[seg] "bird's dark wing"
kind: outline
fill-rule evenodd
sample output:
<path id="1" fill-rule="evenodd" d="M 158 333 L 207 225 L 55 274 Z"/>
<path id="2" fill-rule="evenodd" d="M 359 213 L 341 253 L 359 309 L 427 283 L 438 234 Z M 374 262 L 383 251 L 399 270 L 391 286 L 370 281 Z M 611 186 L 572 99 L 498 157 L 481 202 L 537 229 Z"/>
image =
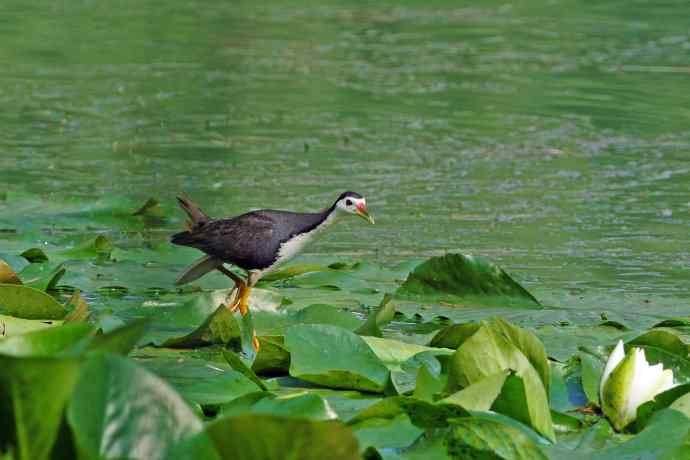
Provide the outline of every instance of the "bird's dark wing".
<path id="1" fill-rule="evenodd" d="M 230 219 L 212 220 L 194 229 L 186 235 L 182 244 L 196 248 L 210 255 L 248 270 L 266 268 L 274 261 L 279 241 L 273 241 L 275 222 L 271 216 L 260 212 L 251 212 Z"/>

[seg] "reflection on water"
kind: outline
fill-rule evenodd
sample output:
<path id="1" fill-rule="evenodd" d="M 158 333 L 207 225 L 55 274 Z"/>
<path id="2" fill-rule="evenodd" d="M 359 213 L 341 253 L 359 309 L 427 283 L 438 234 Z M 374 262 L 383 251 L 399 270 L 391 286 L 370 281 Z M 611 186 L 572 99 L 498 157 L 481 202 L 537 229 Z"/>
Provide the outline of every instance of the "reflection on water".
<path id="1" fill-rule="evenodd" d="M 171 204 L 174 194 L 183 189 L 218 217 L 266 206 L 302 210 L 321 208 L 345 189 L 365 193 L 378 221 L 375 228 L 348 221 L 313 248 L 313 253 L 373 258 L 386 262 L 455 250 L 490 255 L 548 299 L 555 292 L 608 294 L 612 303 L 621 292 L 652 296 L 687 296 L 690 151 L 690 42 L 686 1 L 639 2 L 608 0 L 586 4 L 569 0 L 506 2 L 384 2 L 370 3 L 334 2 L 285 6 L 280 2 L 167 2 L 122 0 L 108 6 L 90 2 L 40 2 L 9 5 L 0 19 L 0 106 L 0 180 L 9 191 L 23 194 L 24 202 L 6 204 L 1 226 L 20 230 L 2 237 L 8 248 L 22 247 L 22 232 L 44 228 L 52 217 L 42 206 L 71 199 L 88 203 L 106 195 L 121 195 L 141 201 L 152 195 Z"/>

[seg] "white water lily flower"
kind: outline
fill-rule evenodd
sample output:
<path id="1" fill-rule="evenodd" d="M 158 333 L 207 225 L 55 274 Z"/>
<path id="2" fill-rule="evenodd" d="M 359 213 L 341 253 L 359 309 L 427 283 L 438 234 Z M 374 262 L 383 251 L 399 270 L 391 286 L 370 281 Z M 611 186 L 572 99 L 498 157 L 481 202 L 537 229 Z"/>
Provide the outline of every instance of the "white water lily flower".
<path id="1" fill-rule="evenodd" d="M 633 348 L 626 356 L 623 345 L 623 341 L 619 341 L 609 358 L 605 367 L 600 384 L 600 399 L 602 410 L 612 423 L 615 429 L 619 431 L 635 420 L 637 413 L 637 408 L 642 404 L 653 399 L 656 395 L 671 388 L 673 384 L 673 371 L 669 369 L 663 369 L 662 363 L 650 366 L 646 359 L 644 350 L 640 348 Z"/>

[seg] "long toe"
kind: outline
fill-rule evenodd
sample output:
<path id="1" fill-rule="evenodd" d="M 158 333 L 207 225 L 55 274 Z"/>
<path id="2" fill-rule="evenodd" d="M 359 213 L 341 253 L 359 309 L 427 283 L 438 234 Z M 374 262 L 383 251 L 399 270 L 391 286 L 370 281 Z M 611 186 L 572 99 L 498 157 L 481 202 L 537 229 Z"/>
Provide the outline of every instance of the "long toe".
<path id="1" fill-rule="evenodd" d="M 242 316 L 246 316 L 249 312 L 249 307 L 247 302 L 246 301 L 244 302 L 240 301 L 238 304 L 238 306 L 240 313 Z"/>
<path id="2" fill-rule="evenodd" d="M 246 287 L 241 293 L 238 307 L 241 314 L 243 316 L 247 315 L 249 311 L 249 307 L 248 302 L 250 295 L 251 291 L 251 287 Z"/>
<path id="3" fill-rule="evenodd" d="M 231 291 L 226 298 L 226 305 L 229 311 L 232 312 L 236 311 L 240 305 L 241 299 L 241 292 L 239 288 L 236 288 Z"/>
<path id="4" fill-rule="evenodd" d="M 253 330 L 252 333 L 252 345 L 254 349 L 257 353 L 260 351 L 260 343 L 258 338 L 256 334 L 256 330 Z"/>

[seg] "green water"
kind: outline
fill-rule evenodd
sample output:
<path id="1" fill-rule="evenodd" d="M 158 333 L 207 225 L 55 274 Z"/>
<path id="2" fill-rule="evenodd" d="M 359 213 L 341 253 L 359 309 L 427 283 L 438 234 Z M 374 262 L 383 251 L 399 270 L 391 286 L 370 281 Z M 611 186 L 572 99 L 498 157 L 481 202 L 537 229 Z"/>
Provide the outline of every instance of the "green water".
<path id="1" fill-rule="evenodd" d="M 257 206 L 311 211 L 326 206 L 344 189 L 365 193 L 378 224 L 371 228 L 354 219 L 333 230 L 310 250 L 310 258 L 369 260 L 386 264 L 453 251 L 486 255 L 497 261 L 545 302 L 596 308 L 622 303 L 683 306 L 688 300 L 690 193 L 690 7 L 685 0 L 658 1 L 392 2 L 229 2 L 172 1 L 40 2 L 4 2 L 0 19 L 0 197 L 0 253 L 15 254 L 33 245 L 55 250 L 96 234 L 106 234 L 118 246 L 145 251 L 181 227 L 181 217 L 174 209 L 174 195 L 183 189 L 214 216 L 229 216 Z M 143 273 L 134 294 L 146 295 L 146 287 L 171 288 L 178 271 L 196 256 L 193 251 L 172 248 L 164 258 L 151 251 L 146 265 L 114 264 L 102 278 L 92 264 L 74 264 L 64 281 L 91 292 Z M 163 225 L 142 232 L 116 220 L 90 219 L 90 211 L 119 200 L 140 204 L 150 197 L 158 198 L 171 216 Z"/>

